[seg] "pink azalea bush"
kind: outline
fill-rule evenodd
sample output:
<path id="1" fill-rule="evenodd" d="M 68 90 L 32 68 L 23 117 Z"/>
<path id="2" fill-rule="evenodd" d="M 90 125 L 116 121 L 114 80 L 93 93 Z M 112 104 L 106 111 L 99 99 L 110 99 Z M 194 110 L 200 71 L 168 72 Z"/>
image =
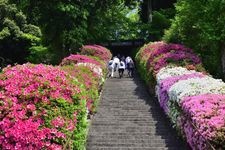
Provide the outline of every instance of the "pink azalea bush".
<path id="1" fill-rule="evenodd" d="M 60 66 L 71 65 L 81 65 L 81 64 L 89 67 L 89 69 L 90 69 L 99 75 L 99 76 L 103 76 L 103 73 L 107 72 L 106 71 L 106 63 L 102 60 L 99 59 L 99 58 L 91 56 L 83 55 L 77 55 L 71 54 L 71 55 L 63 59 L 61 63 L 60 62 Z"/>
<path id="2" fill-rule="evenodd" d="M 153 83 L 153 87 L 154 85 L 154 78 L 151 73 L 147 70 L 147 62 L 149 58 L 152 51 L 155 51 L 153 50 L 157 48 L 155 47 L 159 47 L 165 45 L 167 45 L 165 44 L 167 43 L 159 41 L 161 42 L 153 42 L 153 43 L 151 42 L 145 45 L 140 49 L 136 55 L 135 59 L 137 63 L 137 68 L 141 76 L 141 78 L 143 78 L 146 83 L 146 84 Z"/>
<path id="3" fill-rule="evenodd" d="M 93 71 L 90 67 L 82 65 L 67 65 L 60 67 L 65 71 L 69 73 L 69 74 L 77 79 L 79 83 L 81 83 L 84 85 L 85 93 L 84 99 L 86 99 L 86 105 L 88 109 L 88 110 L 91 114 L 95 112 L 96 112 L 96 107 L 98 103 L 99 95 L 99 91 L 101 87 L 101 77 Z"/>
<path id="4" fill-rule="evenodd" d="M 61 67 L 63 65 L 67 65 L 81 63 L 90 63 L 101 66 L 103 65 L 103 63 L 96 59 L 96 58 L 84 55 L 79 55 L 71 54 L 71 55 L 63 59 L 61 63 L 60 62 Z"/>
<path id="5" fill-rule="evenodd" d="M 84 45 L 81 49 L 81 54 L 90 56 L 94 56 L 99 58 L 105 62 L 107 62 L 111 59 L 112 55 L 110 51 L 106 48 L 99 45 Z"/>
<path id="6" fill-rule="evenodd" d="M 206 94 L 202 95 L 192 96 L 186 97 L 182 100 L 181 105 L 183 112 L 184 116 L 182 120 L 182 126 L 187 138 L 188 143 L 190 144 L 193 149 L 209 149 L 209 145 L 210 146 L 207 142 L 209 141 L 216 149 L 224 149 L 225 147 L 225 112 L 225 95 L 215 94 Z"/>
<path id="7" fill-rule="evenodd" d="M 98 58 L 92 56 L 82 55 L 70 55 L 70 56 L 63 59 L 60 65 L 61 65 L 63 70 L 67 72 L 72 76 L 76 78 L 81 83 L 84 85 L 85 91 L 87 91 L 85 95 L 85 99 L 87 100 L 87 107 L 90 114 L 94 113 L 95 112 L 99 97 L 99 91 L 104 80 L 103 78 L 106 70 L 106 63 L 102 60 Z M 103 51 L 107 51 L 105 50 L 103 49 Z"/>
<path id="8" fill-rule="evenodd" d="M 152 68 L 154 72 L 155 73 L 156 73 L 162 68 L 166 66 L 170 63 L 181 63 L 181 66 L 185 66 L 187 64 L 192 64 L 197 65 L 201 63 L 200 59 L 194 54 L 185 52 L 183 51 L 175 51 L 171 52 L 165 53 L 154 59 L 153 62 L 149 63 L 150 70 Z M 151 61 L 147 61 L 149 62 Z"/>
<path id="9" fill-rule="evenodd" d="M 175 64 L 179 66 L 194 65 L 201 65 L 201 61 L 199 57 L 195 54 L 193 53 L 191 49 L 187 48 L 182 45 L 177 44 L 173 44 L 169 43 L 171 44 L 165 44 L 157 46 L 154 47 L 156 48 L 152 50 L 149 55 L 149 59 L 147 61 L 147 70 L 148 70 L 153 73 L 154 76 L 161 68 L 162 68 L 170 64 Z"/>
<path id="10" fill-rule="evenodd" d="M 2 74 L 0 74 L 0 132 L 0 149 L 17 149 L 21 150 L 36 149 L 59 149 L 68 148 L 66 142 L 73 149 L 77 149 L 77 141 L 82 141 L 83 138 L 80 135 L 83 134 L 80 130 L 84 130 L 86 127 L 86 113 L 85 100 L 82 100 L 83 90 L 78 82 L 73 79 L 70 75 L 56 67 L 44 65 L 33 65 L 28 63 L 23 65 L 18 65 L 14 67 L 10 67 L 4 68 Z"/>
<path id="11" fill-rule="evenodd" d="M 136 56 L 136 60 L 140 61 L 144 63 L 147 63 L 147 61 L 151 55 L 157 47 L 164 47 L 162 46 L 166 45 L 166 43 L 162 41 L 158 42 L 155 42 L 151 43 L 151 42 L 143 46 L 138 52 Z"/>
<path id="12" fill-rule="evenodd" d="M 162 44 L 158 44 L 158 42 L 156 42 L 157 46 L 156 44 L 155 46 L 151 52 L 149 57 L 149 61 L 153 61 L 155 57 L 156 57 L 165 53 L 167 53 L 171 51 L 180 51 L 189 53 L 193 53 L 192 49 L 191 49 L 179 44 L 170 44 L 172 43 L 165 44 L 167 43 Z"/>

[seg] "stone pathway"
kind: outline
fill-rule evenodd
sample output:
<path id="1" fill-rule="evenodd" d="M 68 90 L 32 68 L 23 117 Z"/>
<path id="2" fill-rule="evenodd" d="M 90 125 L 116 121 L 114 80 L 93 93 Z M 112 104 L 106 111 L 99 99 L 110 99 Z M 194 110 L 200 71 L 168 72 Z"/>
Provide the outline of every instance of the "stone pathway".
<path id="1" fill-rule="evenodd" d="M 86 149 L 88 150 L 183 150 L 188 149 L 187 144 L 183 143 L 172 128 L 168 120 L 160 108 L 154 97 L 150 96 L 146 90 L 146 88 L 137 75 L 134 79 L 125 77 L 120 79 L 118 78 L 107 79 L 107 80 L 103 88 L 103 91 L 97 113 L 95 115 L 92 119 L 91 124 L 89 131 Z"/>

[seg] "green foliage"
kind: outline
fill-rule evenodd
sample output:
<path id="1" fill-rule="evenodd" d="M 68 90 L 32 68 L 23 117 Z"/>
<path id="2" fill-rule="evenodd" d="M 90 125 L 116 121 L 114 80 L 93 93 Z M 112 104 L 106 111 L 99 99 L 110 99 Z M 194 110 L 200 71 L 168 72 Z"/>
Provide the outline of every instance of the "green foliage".
<path id="1" fill-rule="evenodd" d="M 7 37 L 10 36 L 10 32 L 8 28 L 9 27 L 4 27 L 0 33 L 0 40 L 2 40 Z"/>
<path id="2" fill-rule="evenodd" d="M 50 64 L 52 59 L 54 55 L 49 52 L 47 47 L 39 46 L 33 46 L 29 48 L 30 53 L 28 57 L 25 59 L 28 59 L 26 60 L 35 64 L 42 63 L 46 64 Z"/>
<path id="3" fill-rule="evenodd" d="M 174 17 L 175 13 L 174 9 L 170 8 L 168 9 L 162 9 L 158 11 L 154 11 L 152 17 L 152 21 L 151 23 L 147 23 L 143 24 L 142 29 L 143 27 L 142 32 L 144 32 L 146 33 L 143 33 L 146 40 L 157 41 L 161 40 L 164 34 L 164 30 L 169 28 L 171 23 L 170 19 Z"/>
<path id="4" fill-rule="evenodd" d="M 140 48 L 135 57 L 136 65 L 137 65 L 137 69 L 141 77 L 147 85 L 149 83 L 151 76 L 151 75 L 146 68 L 147 68 L 147 61 L 149 57 L 149 55 L 145 54 L 145 49 L 147 49 L 148 45 L 152 44 L 151 43 L 147 44 Z M 143 59 L 143 54 L 145 57 L 145 59 Z"/>
<path id="5" fill-rule="evenodd" d="M 172 24 L 170 28 L 165 32 L 163 39 L 169 42 L 177 42 L 182 43 L 192 48 L 201 55 L 204 64 L 207 70 L 212 74 L 218 76 L 216 77 L 221 77 L 222 72 L 221 65 L 221 54 L 223 49 L 221 44 L 224 43 L 225 35 L 225 30 L 224 26 L 225 18 L 225 0 L 214 0 L 210 1 L 198 0 L 179 0 L 176 5 L 176 17 L 172 20 Z"/>
<path id="6" fill-rule="evenodd" d="M 40 28 L 34 25 L 30 24 L 25 24 L 23 27 L 24 32 L 27 33 L 31 34 L 37 37 L 41 37 L 42 35 Z"/>
<path id="7" fill-rule="evenodd" d="M 70 149 L 74 149 L 83 150 L 85 149 L 85 146 L 87 138 L 87 126 L 88 124 L 87 119 L 86 102 L 84 99 L 80 104 L 80 108 L 81 108 L 78 116 L 77 117 L 79 121 L 77 125 L 77 129 L 72 134 L 73 137 L 74 135 L 74 140 L 72 141 L 75 146 L 76 147 Z"/>
<path id="8" fill-rule="evenodd" d="M 80 65 L 80 66 L 72 64 L 70 65 L 66 65 L 61 67 L 64 71 L 68 72 L 71 76 L 75 77 L 78 81 L 78 82 L 83 84 L 84 92 L 86 94 L 84 94 L 87 100 L 87 106 L 91 114 L 95 113 L 96 111 L 97 106 L 99 101 L 99 95 L 98 90 L 99 90 L 102 83 L 101 84 L 101 79 L 89 68 L 91 67 Z"/>
<path id="9" fill-rule="evenodd" d="M 41 43 L 41 35 L 42 35 L 40 30 L 37 26 L 30 24 L 27 23 L 26 16 L 19 10 L 17 8 L 15 4 L 9 4 L 8 0 L 0 0 L 0 46 L 1 44 L 0 51 L 0 56 L 4 58 L 2 59 L 7 59 L 11 60 L 12 63 L 23 63 L 27 60 L 24 59 L 29 55 L 29 51 L 30 47 L 35 46 L 39 46 Z"/>
<path id="10" fill-rule="evenodd" d="M 132 39 L 137 38 L 139 34 L 140 24 L 138 13 L 139 9 L 138 6 L 140 1 L 128 0 L 90 0 L 80 1 L 76 0 L 72 1 L 65 1 L 61 0 L 55 1 L 51 1 L 41 0 L 37 1 L 25 0 L 10 0 L 11 3 L 15 3 L 17 7 L 23 11 L 27 17 L 28 22 L 38 25 L 41 29 L 44 37 L 44 42 L 51 50 L 51 52 L 55 54 L 53 59 L 53 63 L 57 63 L 61 61 L 61 59 L 70 54 L 78 52 L 79 50 L 78 48 L 86 44 L 102 42 L 109 40 L 116 39 Z"/>

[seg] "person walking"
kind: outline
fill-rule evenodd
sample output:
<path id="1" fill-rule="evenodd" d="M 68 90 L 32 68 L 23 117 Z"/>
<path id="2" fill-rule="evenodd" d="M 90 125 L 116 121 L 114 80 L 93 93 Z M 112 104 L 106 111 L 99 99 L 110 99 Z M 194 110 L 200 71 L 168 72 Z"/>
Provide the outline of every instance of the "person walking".
<path id="1" fill-rule="evenodd" d="M 119 64 L 118 70 L 119 74 L 119 77 L 122 78 L 123 76 L 123 75 L 125 68 L 125 63 L 121 60 Z"/>
<path id="2" fill-rule="evenodd" d="M 115 72 L 118 68 L 120 61 L 120 60 L 116 55 L 113 59 L 114 63 L 114 70 Z"/>
<path id="3" fill-rule="evenodd" d="M 131 61 L 131 57 L 129 56 L 128 55 L 125 59 L 125 63 L 127 71 L 128 71 L 128 69 L 127 64 Z"/>
<path id="4" fill-rule="evenodd" d="M 132 59 L 130 58 L 128 62 L 127 60 L 127 63 L 126 67 L 127 65 L 128 75 L 129 77 L 133 77 L 134 73 L 134 63 Z"/>
<path id="5" fill-rule="evenodd" d="M 108 67 L 107 65 L 108 71 L 107 76 L 109 77 L 113 77 L 114 75 L 115 62 L 112 60 L 111 59 L 108 63 Z"/>

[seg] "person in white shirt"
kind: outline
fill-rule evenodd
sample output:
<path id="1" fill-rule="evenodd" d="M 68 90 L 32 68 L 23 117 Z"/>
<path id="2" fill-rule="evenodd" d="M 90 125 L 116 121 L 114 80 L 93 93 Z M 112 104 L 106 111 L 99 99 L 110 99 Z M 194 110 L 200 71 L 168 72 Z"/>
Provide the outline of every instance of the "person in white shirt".
<path id="1" fill-rule="evenodd" d="M 116 56 L 113 58 L 114 64 L 115 62 L 114 71 L 116 71 L 117 70 L 120 62 L 119 58 Z"/>
<path id="2" fill-rule="evenodd" d="M 108 67 L 106 68 L 108 68 L 108 72 L 107 76 L 109 77 L 113 77 L 114 75 L 115 62 L 112 60 L 111 59 L 108 63 Z"/>
<path id="3" fill-rule="evenodd" d="M 129 56 L 127 56 L 125 60 L 126 64 L 128 63 L 133 59 Z"/>
<path id="4" fill-rule="evenodd" d="M 124 76 L 123 75 L 125 68 L 125 63 L 122 61 L 121 60 L 118 67 L 119 75 L 120 78 Z"/>

